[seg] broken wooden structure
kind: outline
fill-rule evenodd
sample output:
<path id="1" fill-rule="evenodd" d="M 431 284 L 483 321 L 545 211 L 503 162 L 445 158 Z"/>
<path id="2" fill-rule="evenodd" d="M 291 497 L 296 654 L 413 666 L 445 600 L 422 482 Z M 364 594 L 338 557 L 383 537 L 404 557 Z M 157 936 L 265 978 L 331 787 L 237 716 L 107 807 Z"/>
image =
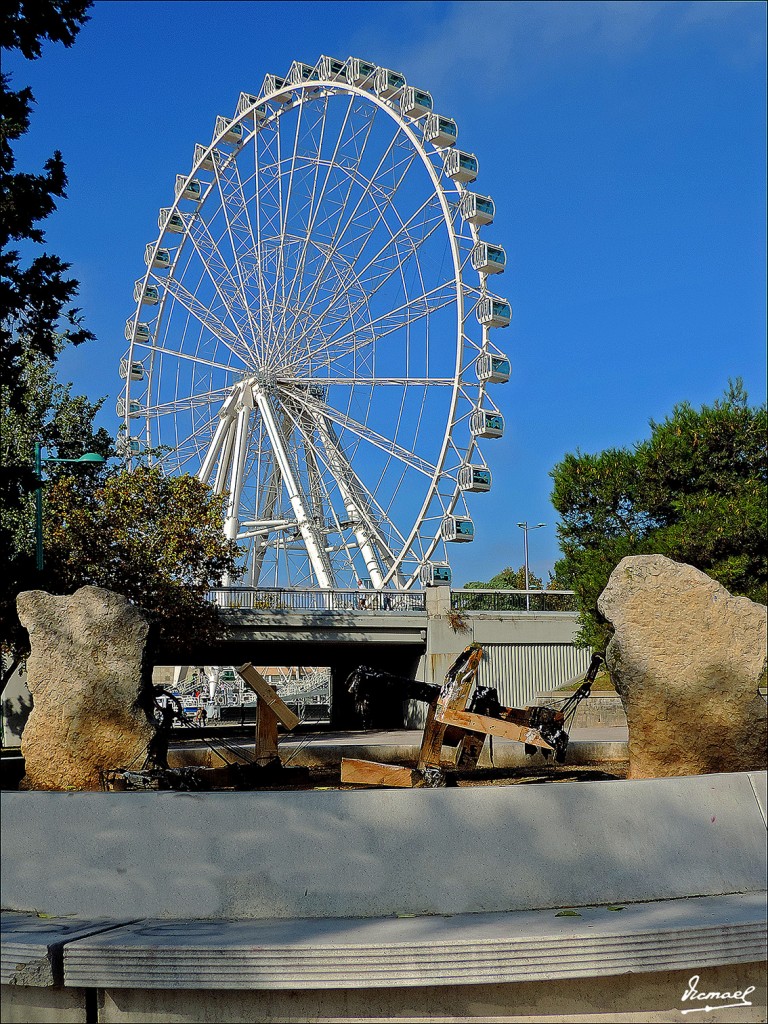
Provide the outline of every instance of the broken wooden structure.
<path id="1" fill-rule="evenodd" d="M 374 703 L 398 695 L 402 698 L 424 701 L 429 705 L 416 769 L 368 761 L 341 759 L 341 782 L 362 785 L 408 787 L 441 786 L 446 784 L 446 770 L 470 770 L 476 767 L 487 736 L 495 736 L 523 743 L 527 754 L 539 752 L 561 763 L 565 760 L 568 742 L 566 727 L 581 700 L 588 696 L 603 657 L 595 654 L 581 687 L 559 708 L 533 706 L 522 709 L 501 706 L 496 688 L 476 686 L 476 676 L 483 653 L 481 645 L 473 644 L 465 649 L 448 670 L 442 687 L 418 682 L 360 666 L 346 682 L 362 720 L 369 721 Z M 442 760 L 443 746 L 453 747 L 455 752 L 448 766 Z"/>
<path id="2" fill-rule="evenodd" d="M 247 763 L 225 763 L 218 767 L 190 766 L 170 769 L 167 762 L 168 734 L 175 719 L 184 718 L 184 712 L 177 698 L 166 690 L 162 691 L 164 697 L 171 700 L 165 707 L 158 705 L 160 716 L 158 739 L 150 746 L 144 766 L 139 770 L 121 768 L 102 773 L 102 787 L 109 790 L 144 789 L 199 791 L 224 788 L 248 789 L 279 777 L 281 781 L 288 781 L 288 774 L 294 781 L 307 776 L 307 770 L 301 767 L 284 768 L 278 752 L 278 728 L 281 724 L 286 731 L 293 731 L 301 720 L 282 700 L 274 689 L 250 662 L 238 667 L 237 672 L 257 697 L 257 714 L 254 758 Z"/>
<path id="3" fill-rule="evenodd" d="M 246 663 L 236 670 L 244 681 L 257 695 L 256 745 L 255 762 L 259 767 L 273 767 L 281 765 L 278 750 L 278 724 L 282 724 L 286 731 L 291 732 L 298 726 L 300 719 L 282 700 L 273 688 L 251 663 Z"/>

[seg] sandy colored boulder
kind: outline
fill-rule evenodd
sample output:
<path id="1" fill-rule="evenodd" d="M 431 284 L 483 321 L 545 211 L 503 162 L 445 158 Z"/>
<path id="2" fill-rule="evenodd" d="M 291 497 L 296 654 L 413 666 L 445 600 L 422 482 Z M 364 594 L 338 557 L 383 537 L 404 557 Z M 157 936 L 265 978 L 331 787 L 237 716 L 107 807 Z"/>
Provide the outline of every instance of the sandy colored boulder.
<path id="1" fill-rule="evenodd" d="M 144 708 L 151 709 L 151 684 L 145 668 L 145 648 L 150 625 L 143 614 L 123 596 L 90 585 L 69 596 L 53 596 L 40 590 L 21 593 L 17 600 L 19 618 L 30 634 L 31 653 L 27 661 L 28 683 L 34 705 L 23 734 L 21 747 L 27 765 L 22 789 L 98 789 L 100 770 L 133 766 L 142 768 L 148 744 L 156 731 Z"/>
<path id="2" fill-rule="evenodd" d="M 656 554 L 625 557 L 613 572 L 597 604 L 616 632 L 606 651 L 607 665 L 628 717 L 630 778 L 673 776 L 765 769 L 766 763 L 767 708 L 757 689 L 766 664 L 766 607 L 743 597 L 736 597 L 701 571 Z"/>

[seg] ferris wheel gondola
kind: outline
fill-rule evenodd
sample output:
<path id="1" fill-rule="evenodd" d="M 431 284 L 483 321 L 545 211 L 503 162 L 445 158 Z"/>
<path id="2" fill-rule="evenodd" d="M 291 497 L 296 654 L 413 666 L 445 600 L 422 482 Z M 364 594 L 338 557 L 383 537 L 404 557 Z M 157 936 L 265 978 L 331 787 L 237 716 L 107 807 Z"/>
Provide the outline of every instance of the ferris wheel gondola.
<path id="1" fill-rule="evenodd" d="M 509 361 L 490 338 L 511 321 L 510 304 L 487 289 L 488 278 L 505 270 L 505 249 L 480 239 L 480 228 L 494 220 L 494 201 L 467 188 L 480 172 L 477 157 L 456 148 L 457 123 L 434 112 L 431 94 L 407 84 L 403 74 L 356 59 L 321 58 L 314 66 L 295 61 L 285 78 L 268 74 L 259 93 L 241 93 L 233 118 L 218 116 L 210 144 L 196 144 L 190 173 L 176 175 L 173 204 L 159 211 L 159 236 L 145 248 L 145 274 L 134 286 L 135 311 L 125 328 L 130 347 L 121 364 L 123 443 L 128 455 L 156 460 L 169 472 L 192 472 L 226 498 L 225 534 L 247 548 L 248 580 L 252 585 L 350 587 L 365 578 L 375 588 L 405 589 L 436 576 L 423 566 L 447 566 L 446 544 L 475 537 L 465 495 L 490 489 L 491 479 L 479 441 L 503 435 L 503 419 L 491 398 L 491 386 L 509 379 Z"/>

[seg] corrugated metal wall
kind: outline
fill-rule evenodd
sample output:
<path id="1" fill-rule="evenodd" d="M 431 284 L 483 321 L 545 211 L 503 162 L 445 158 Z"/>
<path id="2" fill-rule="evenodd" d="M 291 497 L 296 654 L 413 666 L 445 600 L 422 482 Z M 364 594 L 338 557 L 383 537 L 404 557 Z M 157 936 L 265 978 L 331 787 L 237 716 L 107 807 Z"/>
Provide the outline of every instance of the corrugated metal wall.
<path id="1" fill-rule="evenodd" d="M 590 664 L 591 652 L 587 649 L 579 649 L 570 644 L 483 644 L 484 656 L 480 664 L 477 681 L 479 685 L 492 686 L 498 690 L 499 700 L 504 706 L 521 707 L 532 702 L 536 691 L 554 689 L 572 677 L 584 674 Z"/>

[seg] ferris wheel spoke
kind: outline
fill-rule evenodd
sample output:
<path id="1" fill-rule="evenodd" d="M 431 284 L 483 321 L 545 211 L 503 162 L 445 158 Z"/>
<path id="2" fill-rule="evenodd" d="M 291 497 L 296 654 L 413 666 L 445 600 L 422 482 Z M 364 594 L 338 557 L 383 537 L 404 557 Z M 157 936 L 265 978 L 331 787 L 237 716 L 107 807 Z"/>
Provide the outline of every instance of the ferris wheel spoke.
<path id="1" fill-rule="evenodd" d="M 348 309 L 336 327 L 340 330 L 356 313 L 369 304 L 372 297 L 396 274 L 402 275 L 407 262 L 418 254 L 419 250 L 443 222 L 436 217 L 434 227 L 420 238 L 408 235 L 409 224 L 429 202 L 429 200 L 411 218 L 393 233 L 384 217 L 384 211 L 374 204 L 377 222 L 368 232 L 359 248 L 354 253 L 354 260 L 346 260 L 340 250 L 337 254 L 339 261 L 345 264 L 343 273 L 337 273 L 336 284 L 324 306 L 316 310 L 304 303 L 295 315 L 294 323 L 299 324 L 304 321 L 305 326 L 295 337 L 289 351 L 293 353 L 302 347 L 310 334 L 316 330 L 318 325 L 339 316 L 333 311 L 347 303 Z M 364 250 L 374 231 L 382 225 L 389 231 L 389 239 L 364 266 L 357 270 L 355 261 Z M 365 289 L 355 303 L 350 302 L 350 288 Z M 390 246 L 396 246 L 395 250 L 387 257 L 387 251 Z M 401 249 L 397 250 L 397 243 L 405 239 Z M 319 286 L 315 289 L 314 298 L 319 297 Z"/>
<path id="2" fill-rule="evenodd" d="M 249 257 L 253 261 L 255 254 L 255 242 L 247 211 L 247 205 L 236 161 L 231 161 L 220 169 L 214 167 L 217 186 L 221 200 L 221 207 L 225 220 L 237 278 L 237 288 L 238 296 L 246 314 L 251 341 L 255 347 L 258 333 L 254 322 L 252 309 L 246 287 L 247 276 L 242 261 Z"/>
<path id="3" fill-rule="evenodd" d="M 257 132 L 253 143 L 254 164 L 254 183 L 256 200 L 255 207 L 256 236 L 255 241 L 257 274 L 259 298 L 258 308 L 259 318 L 259 336 L 263 343 L 265 336 L 264 309 L 265 305 L 264 256 L 262 242 L 262 178 L 259 145 L 259 137 L 262 132 Z"/>
<path id="4" fill-rule="evenodd" d="M 358 176 L 366 148 L 371 135 L 374 122 L 378 108 L 374 107 L 357 161 L 350 169 L 342 166 L 339 172 L 349 174 L 349 185 L 342 204 L 336 215 L 336 226 L 327 247 L 327 253 L 324 263 L 316 272 L 314 281 L 309 293 L 303 301 L 298 297 L 301 303 L 296 319 L 300 320 L 308 306 L 314 303 L 317 293 L 334 256 L 340 249 L 340 243 L 350 225 L 354 223 L 356 215 L 368 196 L 370 199 L 369 181 Z M 375 180 L 381 169 L 385 166 L 398 138 L 398 132 L 395 132 L 379 161 L 370 180 Z M 361 194 L 350 214 L 345 221 L 347 206 L 351 200 L 355 184 L 362 185 Z"/>
<path id="5" fill-rule="evenodd" d="M 285 306 L 286 297 L 285 282 L 285 245 L 287 232 L 294 173 L 296 165 L 298 147 L 304 108 L 303 101 L 298 107 L 292 153 L 286 183 L 285 196 L 283 196 L 283 174 L 278 177 L 279 221 L 280 227 L 277 251 L 276 280 L 272 302 L 270 308 L 269 321 L 271 328 L 272 341 L 277 337 L 275 329 L 275 318 L 276 306 L 279 291 L 281 305 Z M 280 122 L 278 118 L 277 145 L 278 165 L 282 167 Z"/>
<path id="6" fill-rule="evenodd" d="M 388 386 L 401 388 L 435 386 L 433 387 L 453 388 L 456 382 L 453 377 L 440 378 L 436 377 L 371 377 L 355 376 L 351 377 L 339 376 L 309 376 L 305 377 L 280 375 L 277 382 L 281 385 L 298 385 L 303 387 L 315 385 L 321 387 L 332 386 L 370 388 L 382 386 Z"/>
<path id="7" fill-rule="evenodd" d="M 192 243 L 202 267 L 222 299 L 223 304 L 229 309 L 233 298 L 240 298 L 237 294 L 237 283 L 212 233 L 210 225 L 202 216 L 204 207 L 185 221 L 186 236 Z M 228 302 L 224 302 L 223 295 L 230 293 Z"/>
<path id="8" fill-rule="evenodd" d="M 196 389 L 191 395 L 156 404 L 149 404 L 139 408 L 137 415 L 144 417 L 155 418 L 166 415 L 173 415 L 194 409 L 209 407 L 230 393 L 231 389 L 226 386 L 205 391 Z"/>
<path id="9" fill-rule="evenodd" d="M 299 236 L 303 234 L 301 249 L 282 311 L 280 334 L 284 336 L 287 312 L 290 307 L 297 281 L 299 282 L 299 293 L 305 269 L 307 254 L 317 209 L 325 193 L 325 189 L 331 173 L 341 137 L 340 135 L 330 161 L 321 160 L 327 120 L 328 95 L 323 98 L 322 115 L 315 111 L 315 120 L 320 122 L 319 138 L 310 156 L 310 161 L 314 166 L 311 190 L 307 206 L 306 227 L 304 231 L 298 231 Z M 318 197 L 318 183 L 321 165 L 328 165 L 322 188 Z M 346 112 L 341 131 L 343 133 L 351 107 L 351 102 Z M 311 142 L 313 130 L 311 125 L 308 132 Z"/>
<path id="10" fill-rule="evenodd" d="M 320 340 L 319 333 L 312 352 L 305 361 L 305 366 L 311 363 L 314 373 L 326 366 L 332 366 L 335 360 L 351 351 L 358 352 L 377 343 L 389 335 L 405 328 L 449 305 L 455 300 L 455 284 L 451 281 L 438 286 L 429 293 L 416 296 L 395 309 L 382 314 L 377 318 L 367 321 L 363 328 L 340 335 L 331 335 Z M 302 362 L 297 359 L 297 365 L 301 366 Z"/>
<path id="11" fill-rule="evenodd" d="M 135 342 L 135 347 L 156 354 L 175 358 L 229 373 L 235 374 L 239 377 L 243 375 L 244 367 L 236 367 L 212 360 L 195 353 L 188 353 L 173 349 L 149 342 Z"/>
<path id="12" fill-rule="evenodd" d="M 338 134 L 333 151 L 329 159 L 321 161 L 320 156 L 324 137 L 325 119 L 323 121 L 323 131 L 318 147 L 317 156 L 315 161 L 316 171 L 309 207 L 306 232 L 296 274 L 292 282 L 288 303 L 293 299 L 294 285 L 298 282 L 298 297 L 302 294 L 307 253 L 313 232 L 322 228 L 326 222 L 317 222 L 332 174 L 339 166 L 339 154 L 356 100 L 355 96 L 351 94 Z M 368 121 L 367 128 L 364 134 L 363 145 L 357 151 L 357 165 L 362 159 L 373 122 L 373 116 Z M 321 162 L 327 167 L 321 190 L 317 194 L 317 179 Z M 354 176 L 351 175 L 347 193 L 339 209 L 342 215 L 354 182 Z M 349 141 L 355 141 L 355 133 L 353 132 Z M 328 98 L 326 94 L 325 105 L 327 110 Z M 328 203 L 329 210 L 333 209 L 332 204 Z"/>
<path id="13" fill-rule="evenodd" d="M 364 267 L 357 271 L 350 265 L 350 280 L 357 279 L 369 285 L 364 294 L 350 310 L 349 314 L 341 324 L 337 325 L 337 330 L 341 329 L 360 309 L 369 304 L 371 299 L 390 281 L 393 276 L 403 271 L 403 263 L 397 260 L 395 251 L 388 266 L 386 262 L 375 283 L 366 281 L 365 274 L 379 261 L 390 246 L 395 245 L 402 236 L 408 237 L 404 247 L 407 251 L 407 258 L 415 258 L 421 248 L 441 225 L 442 221 L 437 219 L 430 230 L 419 237 L 409 236 L 408 230 L 412 223 L 431 202 L 428 198 L 412 215 L 387 241 L 369 261 Z M 291 350 L 291 354 L 299 351 L 310 333 L 316 331 L 318 326 L 330 315 L 333 308 L 345 294 L 345 281 L 339 281 L 339 287 L 327 305 L 321 310 L 312 313 L 311 319 L 307 318 L 307 327 L 295 340 Z"/>
<path id="14" fill-rule="evenodd" d="M 455 285 L 453 281 L 446 281 L 427 292 L 414 296 L 393 310 L 383 313 L 367 322 L 365 331 L 370 332 L 371 340 L 378 340 L 447 306 L 455 299 Z M 332 335 L 326 339 L 326 345 L 343 348 L 359 339 L 360 331 L 353 331 L 346 334 Z"/>
<path id="15" fill-rule="evenodd" d="M 402 140 L 401 133 L 402 129 L 398 127 L 376 168 L 369 178 L 361 176 L 358 166 L 347 171 L 352 179 L 351 184 L 360 186 L 361 195 L 341 229 L 335 234 L 333 242 L 335 250 L 343 250 L 345 246 L 342 241 L 347 231 L 357 222 L 368 217 L 368 210 L 359 208 L 367 201 L 373 204 L 379 216 L 383 218 L 388 208 L 393 205 L 395 197 L 417 156 L 415 150 L 407 153 L 402 162 L 402 168 L 393 163 L 392 167 L 387 166 L 389 158 L 395 148 Z M 358 253 L 364 249 L 359 237 L 353 237 L 346 245 Z M 399 171 L 399 177 L 392 183 L 385 184 L 384 175 L 394 174 L 396 166 Z M 367 239 L 377 225 L 369 221 L 363 238 Z M 339 217 L 340 223 L 346 212 L 346 206 L 342 210 Z M 351 196 L 348 192 L 347 203 Z M 378 177 L 383 170 L 383 176 Z"/>
<path id="16" fill-rule="evenodd" d="M 169 278 L 164 281 L 167 292 L 177 301 L 204 327 L 208 330 L 232 352 L 247 364 L 252 360 L 252 353 L 242 335 L 232 331 L 177 280 L 173 278 Z"/>
<path id="17" fill-rule="evenodd" d="M 211 310 L 191 294 L 173 274 L 157 280 L 163 284 L 167 292 L 179 301 L 189 313 L 193 314 L 203 324 L 202 316 L 209 316 L 223 327 L 224 337 L 236 337 L 241 350 L 236 351 L 243 358 L 243 352 L 248 352 L 248 342 L 243 333 L 242 317 L 237 316 L 237 304 L 232 301 L 233 293 L 231 289 L 227 290 L 221 275 L 215 272 L 216 261 L 220 256 L 213 257 L 213 243 L 207 231 L 201 232 L 197 235 L 187 228 L 187 235 L 215 291 L 221 305 L 225 310 L 233 326 L 234 330 L 225 327 L 220 320 Z M 194 305 L 190 309 L 188 302 L 194 299 Z M 201 244 L 203 237 L 207 241 Z M 186 304 L 183 296 L 187 296 Z"/>
<path id="18" fill-rule="evenodd" d="M 372 273 L 369 279 L 367 275 L 383 266 L 386 275 L 385 281 L 411 259 L 415 258 L 423 246 L 442 225 L 442 213 L 432 197 L 428 197 L 405 221 L 400 220 L 400 225 L 394 233 L 389 227 L 389 236 L 374 255 L 359 269 L 355 268 L 356 276 L 367 284 L 374 284 L 374 291 L 378 289 L 379 285 Z M 431 206 L 434 212 L 431 224 L 426 218 L 420 226 L 417 219 L 427 211 Z M 423 227 L 420 235 L 412 230 L 414 225 Z"/>
<path id="19" fill-rule="evenodd" d="M 361 198 L 336 241 L 337 250 L 343 253 L 346 248 L 352 251 L 352 262 L 356 263 L 366 248 L 370 239 L 381 224 L 392 233 L 385 216 L 391 208 L 396 214 L 395 199 L 400 188 L 406 180 L 411 167 L 416 159 L 416 152 L 412 151 L 404 158 L 402 167 L 395 165 L 386 169 L 386 173 L 394 175 L 396 166 L 399 174 L 392 183 L 377 179 L 378 168 L 370 180 L 358 180 L 362 190 Z M 365 229 L 362 235 L 354 235 L 345 243 L 341 243 L 345 235 L 356 223 L 361 223 Z M 425 206 L 434 201 L 434 196 L 429 196 L 426 202 L 412 215 L 411 220 L 420 213 Z M 401 139 L 397 133 L 393 137 L 391 149 L 395 147 Z M 361 210 L 360 206 L 367 199 L 370 206 Z M 376 215 L 371 218 L 371 211 Z"/>
<path id="20" fill-rule="evenodd" d="M 360 182 L 359 169 L 365 157 L 378 112 L 378 107 L 369 108 L 363 105 L 360 97 L 353 97 L 349 109 L 365 113 L 362 126 L 353 126 L 349 136 L 348 145 L 354 152 L 353 156 L 342 155 L 338 164 L 334 169 L 337 173 L 342 167 L 345 174 L 337 174 L 339 182 L 332 187 L 331 194 L 340 187 L 346 174 L 348 181 L 347 189 L 341 200 L 335 199 L 328 203 L 328 210 L 325 219 L 315 226 L 319 234 L 333 218 L 336 222 L 329 240 L 326 245 L 326 258 L 324 264 L 315 272 L 314 279 L 318 287 L 326 272 L 337 247 L 340 236 L 343 231 L 342 222 L 355 185 Z M 383 164 L 386 158 L 386 153 L 381 159 L 379 167 Z"/>
<path id="21" fill-rule="evenodd" d="M 244 344 L 248 343 L 243 331 L 243 320 L 249 325 L 247 308 L 238 292 L 238 288 L 207 225 L 200 217 L 193 217 L 187 224 L 186 234 L 192 243 L 195 252 L 206 275 L 211 282 L 222 305 L 226 309 L 238 335 L 242 338 Z M 170 277 L 161 280 L 167 284 L 176 278 Z M 239 307 L 240 316 L 236 315 Z"/>

